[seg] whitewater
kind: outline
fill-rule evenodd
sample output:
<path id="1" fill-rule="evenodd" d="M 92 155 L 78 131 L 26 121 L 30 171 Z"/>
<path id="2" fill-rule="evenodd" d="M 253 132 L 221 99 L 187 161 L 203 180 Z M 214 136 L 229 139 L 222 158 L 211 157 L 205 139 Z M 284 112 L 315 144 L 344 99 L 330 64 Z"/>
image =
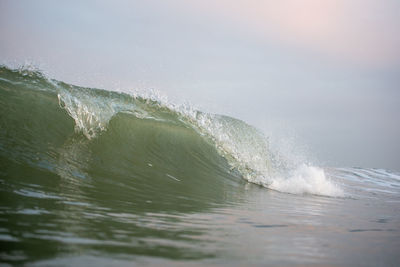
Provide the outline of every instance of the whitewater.
<path id="1" fill-rule="evenodd" d="M 188 105 L 176 104 L 155 93 L 127 93 L 80 87 L 50 78 L 38 70 L 26 68 L 13 69 L 0 66 L 0 182 L 1 186 L 0 223 L 1 262 L 10 264 L 49 265 L 133 265 L 224 265 L 229 266 L 262 265 L 268 262 L 274 265 L 326 265 L 397 266 L 400 261 L 400 173 L 391 170 L 348 167 L 321 167 L 293 156 L 273 145 L 266 134 L 245 122 L 228 116 L 203 112 Z"/>

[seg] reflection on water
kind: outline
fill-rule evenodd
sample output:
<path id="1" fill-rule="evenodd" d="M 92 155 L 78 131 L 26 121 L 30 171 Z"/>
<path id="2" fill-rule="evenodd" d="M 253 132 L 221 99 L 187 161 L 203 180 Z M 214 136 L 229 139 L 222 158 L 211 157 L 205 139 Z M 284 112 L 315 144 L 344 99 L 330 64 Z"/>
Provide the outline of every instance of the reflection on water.
<path id="1" fill-rule="evenodd" d="M 1 258 L 5 262 L 62 264 L 72 262 L 81 265 L 96 262 L 100 264 L 129 264 L 130 262 L 175 265 L 179 263 L 192 264 L 198 263 L 232 265 L 269 263 L 273 265 L 302 264 L 360 265 L 371 266 L 378 264 L 395 265 L 398 261 L 400 213 L 398 204 L 388 204 L 387 199 L 358 198 L 333 198 L 305 195 L 295 195 L 280 193 L 250 184 L 240 184 L 234 185 L 230 182 L 221 187 L 208 202 L 185 201 L 187 198 L 148 189 L 147 196 L 123 189 L 120 184 L 94 179 L 79 179 L 72 183 L 65 178 L 43 171 L 39 174 L 54 183 L 42 185 L 23 183 L 22 179 L 11 181 L 2 179 L 0 237 L 2 247 Z M 8 162 L 6 171 L 10 175 L 10 169 L 18 168 L 12 162 Z M 24 170 L 30 172 L 39 175 L 38 170 Z M 393 195 L 392 200 L 399 200 L 399 195 Z M 161 196 L 152 197 L 158 192 Z M 203 196 L 199 193 L 194 198 Z M 224 196 L 223 200 L 216 196 Z M 159 205 L 161 200 L 166 201 Z"/>

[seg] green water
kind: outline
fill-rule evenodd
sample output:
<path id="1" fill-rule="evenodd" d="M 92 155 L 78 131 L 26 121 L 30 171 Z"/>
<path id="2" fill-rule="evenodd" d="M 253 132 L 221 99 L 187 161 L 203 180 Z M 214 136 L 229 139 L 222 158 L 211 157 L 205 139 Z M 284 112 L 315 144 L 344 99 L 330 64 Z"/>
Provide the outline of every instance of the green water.
<path id="1" fill-rule="evenodd" d="M 226 116 L 210 115 L 193 110 L 164 104 L 156 99 L 79 87 L 48 79 L 38 72 L 0 67 L 0 260 L 3 264 L 104 266 L 115 265 L 220 265 L 233 266 L 254 265 L 258 266 L 271 265 L 395 266 L 399 265 L 400 231 L 400 175 L 391 171 L 367 169 L 302 167 L 290 173 L 293 164 L 281 160 L 282 156 L 271 151 L 267 140 L 260 132 L 243 122 Z"/>

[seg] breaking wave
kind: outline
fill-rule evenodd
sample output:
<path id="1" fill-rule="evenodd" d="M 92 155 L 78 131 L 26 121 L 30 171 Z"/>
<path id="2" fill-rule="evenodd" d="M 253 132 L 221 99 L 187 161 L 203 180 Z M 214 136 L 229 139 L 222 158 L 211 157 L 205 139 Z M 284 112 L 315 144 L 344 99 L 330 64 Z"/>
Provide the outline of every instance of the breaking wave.
<path id="1" fill-rule="evenodd" d="M 166 181 L 178 184 L 185 181 L 194 187 L 217 186 L 219 179 L 237 180 L 242 178 L 249 182 L 274 190 L 296 194 L 311 194 L 331 196 L 343 196 L 343 191 L 326 176 L 323 169 L 303 163 L 292 162 L 277 150 L 272 150 L 267 136 L 257 129 L 240 120 L 226 116 L 201 112 L 188 105 L 176 105 L 160 97 L 155 93 L 145 94 L 130 94 L 75 86 L 48 78 L 40 72 L 33 69 L 22 68 L 14 70 L 3 66 L 0 69 L 0 106 L 1 120 L 0 147 L 1 157 L 39 169 L 45 169 L 62 177 L 73 179 L 95 179 L 99 176 L 116 177 L 126 177 L 126 179 L 140 179 L 148 186 L 164 185 Z"/>

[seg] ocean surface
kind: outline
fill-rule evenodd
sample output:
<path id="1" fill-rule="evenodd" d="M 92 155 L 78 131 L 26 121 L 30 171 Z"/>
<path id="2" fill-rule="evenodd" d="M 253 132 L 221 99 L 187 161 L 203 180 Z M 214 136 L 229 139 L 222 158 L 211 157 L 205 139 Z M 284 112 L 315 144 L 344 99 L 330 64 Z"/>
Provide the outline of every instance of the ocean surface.
<path id="1" fill-rule="evenodd" d="M 187 105 L 173 104 L 154 94 L 130 94 L 75 86 L 49 78 L 37 70 L 26 68 L 12 69 L 1 65 L 0 70 L 0 262 L 5 265 L 108 266 L 193 266 L 208 265 L 239 266 L 400 266 L 400 173 L 391 170 L 360 168 L 345 166 L 341 168 L 319 167 L 307 162 L 302 162 L 275 147 L 266 135 L 243 121 L 226 116 L 201 112 Z"/>

